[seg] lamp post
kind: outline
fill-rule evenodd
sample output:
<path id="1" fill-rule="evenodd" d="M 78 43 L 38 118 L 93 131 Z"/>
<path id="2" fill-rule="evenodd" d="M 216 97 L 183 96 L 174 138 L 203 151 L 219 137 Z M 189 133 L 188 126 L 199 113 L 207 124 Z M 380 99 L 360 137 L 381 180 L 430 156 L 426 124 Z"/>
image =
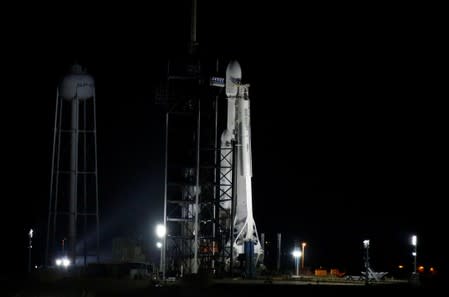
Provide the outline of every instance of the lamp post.
<path id="1" fill-rule="evenodd" d="M 32 245 L 33 229 L 30 229 L 28 234 L 29 236 L 29 244 L 28 249 L 29 249 L 28 270 L 29 274 L 31 271 L 31 265 L 32 259 L 31 261 L 32 252 L 31 254 Z"/>
<path id="2" fill-rule="evenodd" d="M 411 239 L 411 243 L 414 248 L 412 254 L 414 258 L 414 267 L 413 274 L 416 275 L 417 271 L 417 236 L 415 235 L 413 235 Z"/>
<path id="3" fill-rule="evenodd" d="M 370 240 L 364 240 L 363 243 L 364 247 L 366 251 L 365 260 L 365 284 L 368 285 L 369 277 L 369 256 L 368 249 L 369 251 Z"/>
<path id="4" fill-rule="evenodd" d="M 166 235 L 166 229 L 165 225 L 161 224 L 158 224 L 156 227 L 155 231 L 158 238 L 162 239 L 162 243 L 160 243 L 160 251 L 161 249 L 160 258 L 160 270 L 162 270 L 162 279 L 165 280 L 165 264 L 164 253 L 164 249 L 166 249 L 165 243 L 166 243 L 165 237 Z M 159 244 L 156 245 L 159 247 Z"/>
<path id="5" fill-rule="evenodd" d="M 160 248 L 160 260 L 159 271 L 162 271 L 162 265 L 163 267 L 162 258 L 163 258 L 162 251 L 163 244 L 161 242 L 157 242 L 156 245 L 159 250 Z"/>
<path id="6" fill-rule="evenodd" d="M 62 241 L 62 256 L 65 256 L 65 252 L 64 247 L 65 249 L 65 242 L 66 238 L 63 238 Z"/>
<path id="7" fill-rule="evenodd" d="M 299 249 L 295 248 L 292 253 L 292 257 L 293 256 L 295 260 L 296 271 L 296 275 L 298 278 L 299 274 L 299 259 L 301 256 L 301 251 Z"/>
<path id="8" fill-rule="evenodd" d="M 302 251 L 301 266 L 301 270 L 304 270 L 304 266 L 305 252 L 306 243 L 304 242 L 302 242 Z"/>

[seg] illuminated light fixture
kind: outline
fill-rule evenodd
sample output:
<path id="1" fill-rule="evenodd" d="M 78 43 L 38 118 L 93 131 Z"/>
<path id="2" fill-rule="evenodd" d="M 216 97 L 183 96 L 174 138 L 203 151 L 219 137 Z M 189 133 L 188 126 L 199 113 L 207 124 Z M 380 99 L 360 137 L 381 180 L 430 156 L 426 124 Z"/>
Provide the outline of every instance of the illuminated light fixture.
<path id="1" fill-rule="evenodd" d="M 305 247 L 307 246 L 306 242 L 302 242 L 301 247 L 302 245 L 302 252 L 301 265 L 301 269 L 304 269 L 305 253 Z"/>
<path id="2" fill-rule="evenodd" d="M 416 275 L 417 271 L 417 235 L 413 235 L 411 238 L 411 243 L 413 247 L 413 249 L 412 254 L 414 258 L 413 269 L 413 274 Z"/>
<path id="3" fill-rule="evenodd" d="M 58 267 L 62 266 L 66 268 L 71 265 L 71 260 L 66 257 L 62 258 L 59 258 L 55 260 L 56 264 Z"/>
<path id="4" fill-rule="evenodd" d="M 157 248 L 162 248 L 162 243 L 161 242 L 157 242 L 156 244 Z"/>
<path id="5" fill-rule="evenodd" d="M 62 261 L 62 266 L 66 267 L 70 266 L 71 262 L 68 258 L 63 258 Z"/>
<path id="6" fill-rule="evenodd" d="M 363 245 L 365 249 L 366 254 L 365 257 L 365 284 L 368 285 L 369 281 L 369 250 L 370 240 L 363 240 Z"/>
<path id="7" fill-rule="evenodd" d="M 370 241 L 371 240 L 364 240 L 363 243 L 364 247 L 367 248 L 369 247 Z"/>
<path id="8" fill-rule="evenodd" d="M 300 250 L 294 250 L 292 253 L 292 254 L 294 258 L 298 258 L 301 257 L 301 253 L 302 254 Z"/>
<path id="9" fill-rule="evenodd" d="M 298 278 L 299 274 L 299 257 L 300 259 L 302 252 L 301 254 L 301 250 L 297 249 L 294 249 L 292 252 L 292 254 L 295 260 L 296 271 L 296 275 Z"/>
<path id="10" fill-rule="evenodd" d="M 405 267 L 403 265 L 399 265 L 398 267 L 399 269 L 403 269 Z"/>
<path id="11" fill-rule="evenodd" d="M 155 230 L 157 237 L 161 238 L 165 237 L 166 233 L 166 227 L 163 225 L 162 224 L 158 224 L 156 227 L 156 230 Z"/>

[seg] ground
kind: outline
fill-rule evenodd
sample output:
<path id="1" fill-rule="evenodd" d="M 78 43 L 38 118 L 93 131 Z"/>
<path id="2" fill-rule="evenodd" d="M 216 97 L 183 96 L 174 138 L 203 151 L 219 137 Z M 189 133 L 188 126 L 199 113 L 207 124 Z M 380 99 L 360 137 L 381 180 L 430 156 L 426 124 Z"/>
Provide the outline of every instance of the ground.
<path id="1" fill-rule="evenodd" d="M 3 296 L 56 296 L 60 297 L 69 296 L 79 297 L 94 296 L 212 296 L 285 296 L 289 294 L 295 294 L 305 296 L 333 296 L 337 295 L 378 296 L 382 294 L 389 294 L 409 296 L 428 295 L 430 291 L 439 289 L 438 283 L 423 282 L 420 286 L 415 286 L 406 281 L 393 281 L 378 283 L 372 283 L 367 286 L 362 282 L 347 282 L 340 280 L 328 281 L 310 278 L 297 280 L 287 279 L 272 279 L 268 278 L 252 280 L 234 279 L 223 279 L 219 280 L 201 279 L 160 284 L 147 280 L 105 279 L 93 279 L 65 278 L 57 281 L 47 282 L 37 281 L 32 279 L 13 281 L 2 280 Z"/>

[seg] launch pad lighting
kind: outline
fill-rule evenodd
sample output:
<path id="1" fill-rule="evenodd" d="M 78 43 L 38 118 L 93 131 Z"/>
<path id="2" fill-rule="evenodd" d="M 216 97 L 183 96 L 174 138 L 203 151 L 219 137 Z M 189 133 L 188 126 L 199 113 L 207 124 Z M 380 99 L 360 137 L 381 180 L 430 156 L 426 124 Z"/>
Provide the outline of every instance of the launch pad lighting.
<path id="1" fill-rule="evenodd" d="M 302 247 L 302 255 L 301 262 L 302 260 L 301 265 L 301 269 L 304 269 L 305 248 L 307 244 L 304 242 L 303 241 L 301 245 Z"/>
<path id="2" fill-rule="evenodd" d="M 156 235 L 160 238 L 161 238 L 165 237 L 166 233 L 166 227 L 164 225 L 160 224 L 159 223 L 156 227 Z"/>
<path id="3" fill-rule="evenodd" d="M 296 277 L 299 277 L 299 260 L 301 256 L 301 250 L 297 249 L 294 249 L 292 252 L 292 254 L 295 260 L 296 273 Z"/>
<path id="4" fill-rule="evenodd" d="M 411 243 L 413 247 L 412 257 L 413 256 L 414 257 L 414 261 L 413 265 L 414 267 L 413 274 L 416 275 L 417 257 L 417 235 L 413 235 L 411 238 Z"/>
<path id="5" fill-rule="evenodd" d="M 65 258 L 62 260 L 62 266 L 67 267 L 71 264 L 71 261 L 69 259 Z"/>
<path id="6" fill-rule="evenodd" d="M 369 247 L 370 241 L 368 240 L 364 240 L 363 243 L 364 247 L 367 248 Z"/>
<path id="7" fill-rule="evenodd" d="M 55 261 L 57 266 L 59 267 L 61 266 L 66 268 L 67 267 L 71 265 L 71 261 L 66 257 L 62 258 L 55 259 L 57 260 Z"/>

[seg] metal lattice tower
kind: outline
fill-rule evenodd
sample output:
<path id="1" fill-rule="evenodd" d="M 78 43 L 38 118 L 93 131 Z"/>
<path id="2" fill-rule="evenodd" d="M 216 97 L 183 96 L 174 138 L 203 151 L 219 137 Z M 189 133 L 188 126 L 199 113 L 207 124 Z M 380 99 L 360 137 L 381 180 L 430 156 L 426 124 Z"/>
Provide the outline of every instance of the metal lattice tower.
<path id="1" fill-rule="evenodd" d="M 218 115 L 220 102 L 218 97 L 223 91 L 223 80 L 214 76 L 219 72 L 218 60 L 201 60 L 198 55 L 197 26 L 197 0 L 192 0 L 191 28 L 188 54 L 184 59 L 168 61 L 166 72 L 166 80 L 162 81 L 156 93 L 156 103 L 166 105 L 165 159 L 164 222 L 167 232 L 162 249 L 163 273 L 165 278 L 165 270 L 186 273 L 197 273 L 201 270 L 211 271 L 222 270 L 229 255 L 225 247 L 231 236 L 230 219 L 231 213 L 219 209 L 224 200 L 228 201 L 232 195 L 232 188 L 224 193 L 220 189 L 220 181 L 223 177 L 220 167 L 221 159 L 219 145 L 219 132 L 224 124 Z"/>
<path id="2" fill-rule="evenodd" d="M 220 243 L 219 236 L 218 199 L 219 195 L 218 178 L 220 173 L 218 164 L 219 152 L 217 145 L 218 109 L 218 94 L 221 90 L 210 86 L 208 83 L 203 83 L 208 74 L 200 73 L 198 64 L 192 64 L 185 61 L 176 63 L 169 63 L 167 78 L 158 90 L 156 99 L 158 103 L 164 103 L 169 107 L 166 116 L 166 158 L 165 221 L 167 232 L 165 248 L 165 256 L 166 262 L 164 266 L 167 270 L 187 273 L 197 273 L 200 269 L 209 270 L 214 270 L 217 262 L 220 258 L 218 254 Z"/>
<path id="3" fill-rule="evenodd" d="M 96 103 L 94 79 L 78 64 L 72 66 L 71 72 L 64 77 L 57 89 L 54 129 L 50 190 L 45 261 L 47 266 L 58 256 L 67 256 L 73 263 L 86 265 L 89 257 L 95 257 L 95 261 L 99 261 L 99 211 L 97 165 L 96 114 Z"/>

